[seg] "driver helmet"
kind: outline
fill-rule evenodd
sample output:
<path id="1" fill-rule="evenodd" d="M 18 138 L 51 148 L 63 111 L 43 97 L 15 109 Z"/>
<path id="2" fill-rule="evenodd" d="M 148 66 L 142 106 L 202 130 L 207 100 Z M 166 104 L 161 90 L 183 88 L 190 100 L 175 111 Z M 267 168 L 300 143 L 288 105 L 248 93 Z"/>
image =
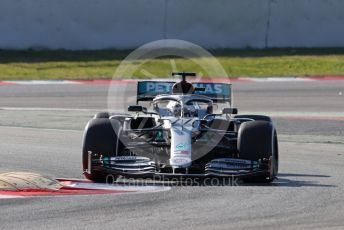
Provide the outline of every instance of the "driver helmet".
<path id="1" fill-rule="evenodd" d="M 186 81 L 183 81 L 175 83 L 172 87 L 172 93 L 175 94 L 193 94 L 195 90 L 192 84 Z"/>

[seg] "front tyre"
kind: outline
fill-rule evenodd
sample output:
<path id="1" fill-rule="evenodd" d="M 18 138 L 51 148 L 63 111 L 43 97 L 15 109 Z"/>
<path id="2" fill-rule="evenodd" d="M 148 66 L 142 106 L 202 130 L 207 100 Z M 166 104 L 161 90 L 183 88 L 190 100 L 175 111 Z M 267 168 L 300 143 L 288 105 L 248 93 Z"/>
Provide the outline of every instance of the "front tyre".
<path id="1" fill-rule="evenodd" d="M 89 150 L 92 154 L 96 154 L 108 157 L 115 155 L 116 151 L 120 148 L 122 148 L 122 144 L 118 140 L 118 134 L 120 130 L 121 126 L 119 121 L 106 118 L 97 118 L 89 121 L 87 125 L 84 132 L 82 152 L 83 171 L 86 178 L 95 182 L 106 182 L 107 173 L 103 171 L 92 170 L 92 166 L 90 172 L 88 168 L 89 164 Z"/>
<path id="2" fill-rule="evenodd" d="M 278 171 L 278 151 L 277 134 L 274 128 L 272 123 L 267 121 L 250 121 L 242 124 L 239 129 L 237 147 L 241 159 L 253 160 L 255 161 L 261 159 L 270 159 L 269 170 L 269 174 L 263 175 L 245 179 L 245 181 L 250 182 L 270 183 L 274 180 L 277 175 Z"/>

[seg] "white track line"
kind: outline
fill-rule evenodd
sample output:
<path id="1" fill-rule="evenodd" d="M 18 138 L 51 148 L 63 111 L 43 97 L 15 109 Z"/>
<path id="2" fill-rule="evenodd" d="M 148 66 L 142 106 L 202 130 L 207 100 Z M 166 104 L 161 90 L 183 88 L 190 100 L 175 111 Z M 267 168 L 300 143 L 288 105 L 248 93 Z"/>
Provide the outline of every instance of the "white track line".
<path id="1" fill-rule="evenodd" d="M 47 128 L 33 127 L 17 126 L 12 126 L 0 125 L 0 128 L 4 128 L 17 129 L 21 129 L 36 130 L 40 130 L 53 131 L 66 132 L 64 131 L 69 132 L 80 132 L 84 131 L 80 129 L 80 130 L 63 129 Z"/>
<path id="2" fill-rule="evenodd" d="M 316 81 L 318 80 L 308 78 L 304 78 L 290 77 L 280 77 L 276 78 L 239 78 L 246 81 L 259 82 L 301 82 L 299 81 L 303 82 Z"/>
<path id="3" fill-rule="evenodd" d="M 84 112 L 98 112 L 104 110 L 105 111 L 109 110 L 107 108 L 101 109 L 92 109 L 74 108 L 53 108 L 35 107 L 0 107 L 0 110 L 17 111 L 67 111 Z"/>
<path id="4" fill-rule="evenodd" d="M 67 80 L 28 80 L 26 81 L 1 81 L 2 83 L 9 84 L 26 85 L 48 85 L 65 84 L 82 84 L 84 83 L 75 81 Z"/>

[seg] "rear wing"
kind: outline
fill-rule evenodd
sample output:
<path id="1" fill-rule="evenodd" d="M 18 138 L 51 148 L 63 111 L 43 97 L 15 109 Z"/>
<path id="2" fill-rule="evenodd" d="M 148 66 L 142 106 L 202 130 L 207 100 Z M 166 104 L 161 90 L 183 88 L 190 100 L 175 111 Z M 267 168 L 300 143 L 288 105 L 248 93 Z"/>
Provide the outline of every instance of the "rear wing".
<path id="1" fill-rule="evenodd" d="M 208 97 L 215 102 L 222 103 L 228 102 L 231 103 L 232 85 L 227 83 L 207 83 L 195 82 L 191 84 L 196 88 L 204 88 L 204 91 L 195 91 L 194 94 L 201 95 Z M 176 82 L 149 81 L 139 81 L 137 87 L 137 103 L 141 101 L 152 101 L 157 95 L 166 94 L 171 94 L 172 90 L 172 87 Z"/>

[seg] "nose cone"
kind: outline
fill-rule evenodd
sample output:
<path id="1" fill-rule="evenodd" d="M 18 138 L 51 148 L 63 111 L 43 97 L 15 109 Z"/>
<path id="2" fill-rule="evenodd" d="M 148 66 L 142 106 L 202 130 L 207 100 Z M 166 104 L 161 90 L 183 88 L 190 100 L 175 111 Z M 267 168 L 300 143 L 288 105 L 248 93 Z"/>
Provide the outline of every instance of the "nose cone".
<path id="1" fill-rule="evenodd" d="M 192 123 L 190 122 L 186 123 L 184 120 L 180 119 L 172 125 L 171 129 L 171 146 L 170 165 L 175 168 L 186 168 L 190 166 L 191 166 L 192 159 L 191 161 L 192 156 L 192 145 L 191 141 L 192 137 Z"/>
<path id="2" fill-rule="evenodd" d="M 175 157 L 171 159 L 170 160 L 170 165 L 175 168 L 186 168 L 190 167 L 192 162 L 190 158 L 182 157 Z"/>

